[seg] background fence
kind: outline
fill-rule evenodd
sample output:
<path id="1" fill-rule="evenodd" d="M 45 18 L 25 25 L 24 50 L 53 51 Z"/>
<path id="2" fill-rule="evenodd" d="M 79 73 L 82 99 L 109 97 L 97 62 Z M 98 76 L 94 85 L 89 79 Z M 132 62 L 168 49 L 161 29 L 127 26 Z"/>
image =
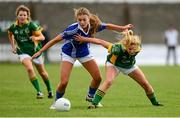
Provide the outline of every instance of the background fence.
<path id="1" fill-rule="evenodd" d="M 142 40 L 143 44 L 148 45 L 146 44 L 164 45 L 164 41 L 163 37 L 164 31 L 168 26 L 170 24 L 174 24 L 179 31 L 180 29 L 180 17 L 179 13 L 180 9 L 180 0 L 174 0 L 170 1 L 164 0 L 165 2 L 161 2 L 162 0 L 151 0 L 151 2 L 146 2 L 150 0 L 142 1 L 143 0 L 113 0 L 110 3 L 109 0 L 100 0 L 99 2 L 96 0 L 87 0 L 86 1 L 78 0 L 82 2 L 77 2 L 77 0 L 64 0 L 65 2 L 62 0 L 58 0 L 60 1 L 54 0 L 48 3 L 48 0 L 33 0 L 36 2 L 7 2 L 7 0 L 1 1 L 0 2 L 0 41 L 1 51 L 9 49 L 9 45 L 7 45 L 8 42 L 6 28 L 13 22 L 15 18 L 15 10 L 18 5 L 23 4 L 27 5 L 31 9 L 32 15 L 32 19 L 37 21 L 41 24 L 47 24 L 52 38 L 61 32 L 70 24 L 75 22 L 73 10 L 75 8 L 82 7 L 86 7 L 93 13 L 98 15 L 102 21 L 108 23 L 112 23 L 120 25 L 124 25 L 128 23 L 131 23 L 135 25 L 135 29 L 134 29 L 136 33 L 142 36 Z M 116 33 L 109 31 L 104 31 L 96 36 L 97 37 L 102 38 L 109 41 L 113 42 L 117 41 L 116 38 Z M 0 52 L 0 60 L 6 59 L 2 53 L 7 54 L 7 52 Z M 14 59 L 14 56 L 10 57 Z M 138 1 L 134 3 L 133 1 Z M 11 60 L 10 58 L 6 60 Z"/>

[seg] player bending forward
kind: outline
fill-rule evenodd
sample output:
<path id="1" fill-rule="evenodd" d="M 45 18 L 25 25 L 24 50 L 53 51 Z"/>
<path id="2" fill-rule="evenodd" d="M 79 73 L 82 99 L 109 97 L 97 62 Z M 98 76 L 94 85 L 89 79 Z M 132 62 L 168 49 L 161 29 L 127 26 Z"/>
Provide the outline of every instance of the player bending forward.
<path id="1" fill-rule="evenodd" d="M 105 65 L 106 71 L 106 79 L 98 89 L 93 100 L 91 105 L 87 108 L 96 108 L 97 104 L 101 101 L 107 91 L 110 87 L 117 76 L 120 72 L 121 72 L 135 80 L 145 91 L 147 96 L 151 102 L 153 106 L 161 106 L 163 105 L 158 102 L 153 89 L 149 82 L 147 80 L 144 74 L 141 70 L 135 63 L 136 63 L 135 56 L 140 52 L 141 48 L 141 41 L 139 36 L 135 35 L 134 36 L 132 31 L 125 31 L 127 32 L 123 32 L 124 36 L 120 41 L 114 44 L 111 43 L 104 40 L 99 39 L 95 38 L 91 38 L 83 37 L 79 35 L 76 35 L 75 38 L 77 41 L 88 42 L 96 44 L 101 45 L 107 49 L 109 54 L 107 56 L 107 60 Z"/>

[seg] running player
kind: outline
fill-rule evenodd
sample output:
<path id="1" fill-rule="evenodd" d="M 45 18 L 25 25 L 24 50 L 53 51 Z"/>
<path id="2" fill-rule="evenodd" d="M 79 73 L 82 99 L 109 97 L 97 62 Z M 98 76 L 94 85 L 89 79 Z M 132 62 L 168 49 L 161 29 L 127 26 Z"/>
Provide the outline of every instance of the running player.
<path id="1" fill-rule="evenodd" d="M 38 43 L 42 40 L 44 40 L 44 37 L 41 32 L 42 28 L 38 25 L 35 23 L 31 21 L 30 14 L 30 9 L 23 5 L 21 5 L 17 7 L 16 12 L 16 17 L 17 15 L 16 21 L 12 24 L 8 30 L 8 35 L 10 43 L 12 48 L 12 52 L 15 54 L 18 54 L 18 56 L 20 60 L 24 66 L 28 74 L 28 76 L 32 84 L 36 90 L 37 92 L 37 98 L 39 99 L 43 98 L 43 94 L 41 91 L 40 86 L 38 81 L 38 77 L 36 75 L 33 66 L 33 65 L 34 62 L 36 69 L 37 67 L 38 72 L 41 76 L 47 88 L 48 92 L 48 98 L 52 98 L 54 96 L 53 95 L 49 79 L 47 71 L 46 71 L 44 66 L 43 59 L 42 55 L 39 55 L 37 58 L 33 59 L 33 62 L 31 60 L 31 56 L 41 48 L 41 43 Z M 17 46 L 16 44 L 17 42 Z"/>

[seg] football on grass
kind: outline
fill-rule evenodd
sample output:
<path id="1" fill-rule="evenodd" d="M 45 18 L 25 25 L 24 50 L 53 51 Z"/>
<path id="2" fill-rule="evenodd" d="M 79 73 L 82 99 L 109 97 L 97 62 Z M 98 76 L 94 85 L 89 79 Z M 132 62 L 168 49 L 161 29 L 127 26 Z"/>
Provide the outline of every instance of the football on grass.
<path id="1" fill-rule="evenodd" d="M 70 101 L 66 98 L 58 98 L 60 99 L 56 100 L 55 105 L 55 109 L 58 111 L 69 111 L 71 107 L 71 105 Z"/>

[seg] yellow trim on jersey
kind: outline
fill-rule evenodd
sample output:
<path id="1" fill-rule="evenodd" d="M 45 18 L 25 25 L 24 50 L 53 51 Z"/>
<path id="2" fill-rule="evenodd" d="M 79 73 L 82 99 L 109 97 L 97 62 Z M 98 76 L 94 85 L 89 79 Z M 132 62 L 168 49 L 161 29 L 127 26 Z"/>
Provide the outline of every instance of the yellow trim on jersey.
<path id="1" fill-rule="evenodd" d="M 36 40 L 35 42 L 34 40 L 35 47 L 37 47 L 40 41 Z"/>
<path id="2" fill-rule="evenodd" d="M 40 29 L 36 31 L 33 31 L 33 35 L 35 36 L 39 36 L 40 35 L 42 30 Z"/>
<path id="3" fill-rule="evenodd" d="M 115 64 L 117 57 L 116 55 L 112 55 L 112 57 L 110 59 L 111 63 L 114 64 Z"/>
<path id="4" fill-rule="evenodd" d="M 21 26 L 18 21 L 17 19 L 15 22 L 15 25 L 17 25 Z M 28 24 L 30 22 L 26 19 L 24 24 Z"/>
<path id="5" fill-rule="evenodd" d="M 112 43 L 108 48 L 108 53 L 110 53 L 112 48 Z"/>

